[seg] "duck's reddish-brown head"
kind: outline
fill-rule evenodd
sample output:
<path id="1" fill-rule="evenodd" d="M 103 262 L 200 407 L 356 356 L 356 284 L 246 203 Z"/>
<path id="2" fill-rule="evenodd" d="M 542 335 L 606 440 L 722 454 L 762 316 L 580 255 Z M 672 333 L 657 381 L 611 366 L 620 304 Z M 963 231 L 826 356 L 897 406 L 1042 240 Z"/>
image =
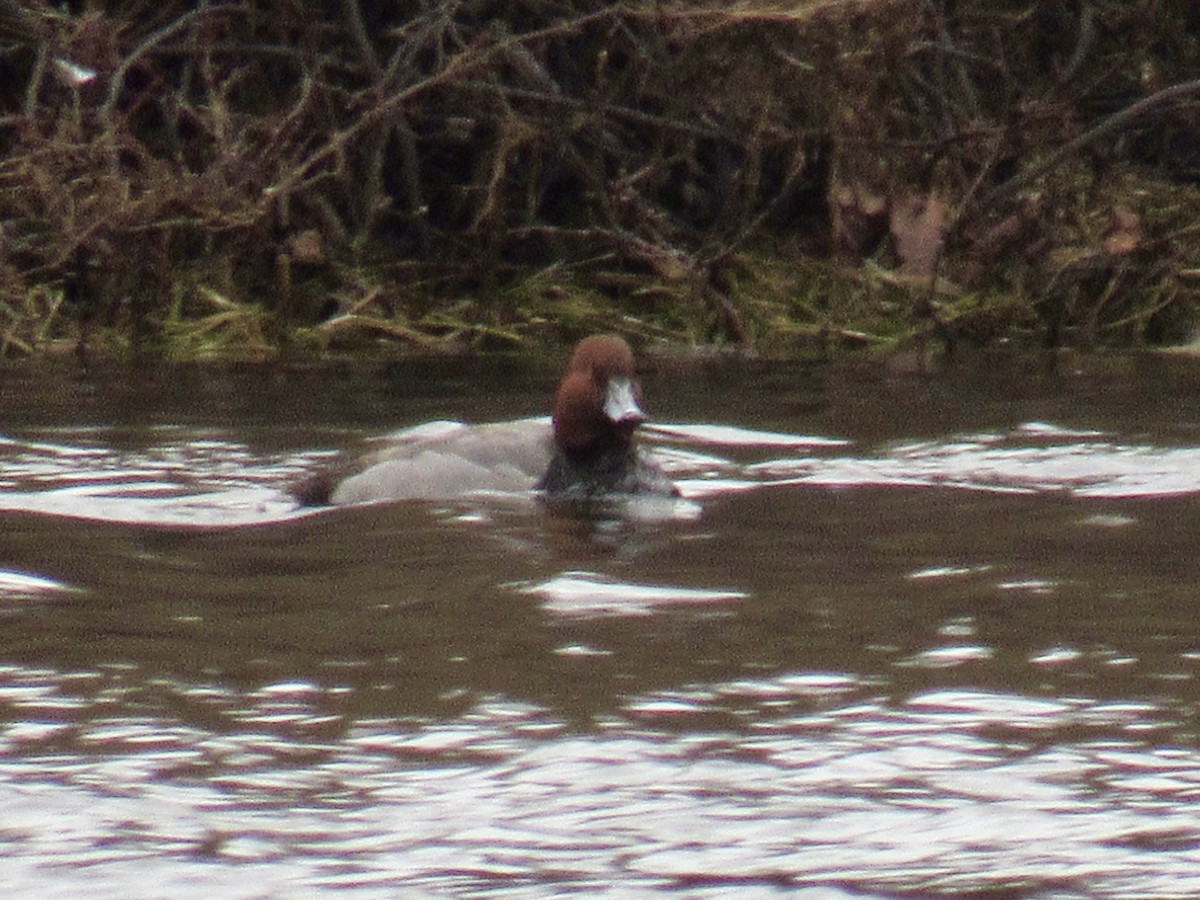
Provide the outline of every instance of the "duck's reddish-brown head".
<path id="1" fill-rule="evenodd" d="M 555 397 L 552 416 L 555 441 L 561 449 L 575 454 L 630 445 L 633 430 L 647 418 L 639 403 L 633 352 L 622 338 L 615 336 L 593 336 L 583 340 L 576 346 Z"/>

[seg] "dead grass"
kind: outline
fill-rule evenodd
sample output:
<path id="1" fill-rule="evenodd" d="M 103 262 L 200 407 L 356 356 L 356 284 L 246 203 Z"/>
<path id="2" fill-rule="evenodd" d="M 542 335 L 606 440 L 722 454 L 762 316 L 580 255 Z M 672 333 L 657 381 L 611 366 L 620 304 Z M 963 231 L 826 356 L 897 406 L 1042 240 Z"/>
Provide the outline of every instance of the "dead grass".
<path id="1" fill-rule="evenodd" d="M 302 17 L 299 0 L 136 0 L 42 21 L 56 51 L 100 72 L 94 83 L 69 85 L 54 78 L 34 47 L 0 47 L 0 147 L 0 355 L 34 354 L 85 333 L 117 335 L 104 343 L 186 358 L 359 351 L 383 346 L 437 353 L 511 346 L 608 328 L 652 338 L 732 344 L 783 353 L 854 346 L 893 347 L 932 336 L 949 344 L 1020 334 L 1089 346 L 1176 341 L 1195 331 L 1200 250 L 1200 116 L 1197 112 L 1200 12 L 1151 0 L 1100 0 L 1091 4 L 920 0 L 610 3 L 593 0 L 520 0 L 514 3 L 337 4 L 326 18 Z"/>

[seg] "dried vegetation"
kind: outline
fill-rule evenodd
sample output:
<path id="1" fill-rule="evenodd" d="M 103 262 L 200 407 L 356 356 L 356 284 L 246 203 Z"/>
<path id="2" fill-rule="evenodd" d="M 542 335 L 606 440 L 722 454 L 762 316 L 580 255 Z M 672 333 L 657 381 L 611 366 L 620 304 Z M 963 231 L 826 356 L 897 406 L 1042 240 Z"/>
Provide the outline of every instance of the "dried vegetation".
<path id="1" fill-rule="evenodd" d="M 890 347 L 931 333 L 950 344 L 1015 336 L 1093 346 L 1183 340 L 1196 327 L 1200 269 L 1200 82 L 1200 9 L 1185 0 L 821 0 L 802 2 L 531 0 L 93 0 L 60 14 L 29 0 L 30 17 L 0 1 L 0 115 L 0 354 L 58 346 L 142 347 L 171 357 L 258 356 L 380 346 L 439 351 L 565 338 L 598 328 L 782 352 L 860 344 Z M 54 75 L 56 53 L 99 73 L 87 84 Z"/>

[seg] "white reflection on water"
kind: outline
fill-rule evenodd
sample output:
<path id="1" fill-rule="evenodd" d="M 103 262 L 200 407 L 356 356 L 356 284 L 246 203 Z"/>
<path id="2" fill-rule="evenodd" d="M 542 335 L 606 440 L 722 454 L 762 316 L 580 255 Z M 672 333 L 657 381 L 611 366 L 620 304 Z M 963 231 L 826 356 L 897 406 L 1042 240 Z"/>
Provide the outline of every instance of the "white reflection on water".
<path id="1" fill-rule="evenodd" d="M 851 486 L 921 486 L 998 491 L 1043 492 L 1067 492 L 1082 497 L 1117 498 L 1172 496 L 1200 491 L 1200 447 L 1163 448 L 1102 441 L 1055 440 L 1044 446 L 1029 446 L 1025 435 L 1018 433 L 981 436 L 968 440 L 943 440 L 893 446 L 885 455 L 827 459 L 816 462 L 810 459 L 777 459 L 748 466 L 748 470 L 765 481 L 838 487 Z"/>
<path id="2" fill-rule="evenodd" d="M 847 455 L 847 440 L 709 424 L 663 425 L 646 428 L 647 443 L 690 501 L 777 485 L 946 487 L 1001 492 L 1065 492 L 1084 497 L 1125 498 L 1181 495 L 1200 491 L 1200 447 L 1162 447 L 1107 440 L 1103 434 L 1032 423 L 1004 432 L 984 433 L 869 448 Z M 0 510 L 34 512 L 125 523 L 214 526 L 260 524 L 284 520 L 300 513 L 284 486 L 328 461 L 332 451 L 294 451 L 263 454 L 218 433 L 167 427 L 145 430 L 155 440 L 133 449 L 107 446 L 104 429 L 59 429 L 31 439 L 0 438 L 3 474 L 0 478 Z M 631 507 L 630 516 L 681 519 L 701 516 L 700 505 L 678 501 L 666 511 Z M 1088 524 L 1116 527 L 1131 520 L 1099 517 Z M 760 458 L 781 449 L 797 451 L 799 456 Z"/>
<path id="3" fill-rule="evenodd" d="M 748 596 L 745 591 L 692 588 L 680 586 L 635 584 L 612 581 L 601 576 L 585 572 L 568 572 L 544 582 L 519 588 L 522 592 L 543 596 L 546 611 L 566 616 L 583 617 L 614 615 L 648 615 L 663 607 L 675 605 L 722 603 L 740 600 Z"/>
<path id="4" fill-rule="evenodd" d="M 17 571 L 0 570 L 0 602 L 25 600 L 79 590 L 71 586 L 52 579 Z"/>
<path id="5" fill-rule="evenodd" d="M 295 514 L 297 505 L 281 486 L 331 455 L 323 451 L 267 454 L 256 454 L 243 444 L 208 432 L 169 427 L 145 429 L 149 442 L 135 448 L 123 448 L 106 443 L 106 431 L 94 428 L 53 430 L 57 441 L 0 439 L 3 462 L 0 484 L 0 511 L 21 511 L 121 523 L 184 526 L 231 526 L 279 521 Z"/>
<path id="6" fill-rule="evenodd" d="M 664 425 L 647 429 L 652 436 L 673 442 L 658 451 L 666 468 L 678 479 L 686 496 L 698 498 L 773 485 L 794 484 L 827 487 L 883 486 L 944 487 L 1002 492 L 1064 492 L 1083 497 L 1116 498 L 1171 496 L 1200 492 L 1200 446 L 1166 447 L 1115 440 L 1098 431 L 1072 429 L 1036 422 L 999 432 L 951 436 L 935 440 L 899 442 L 880 448 L 860 448 L 858 453 L 844 454 L 849 442 L 816 436 L 760 431 L 720 425 Z M 784 449 L 803 451 L 802 455 L 754 459 L 753 455 Z M 1091 524 L 1116 526 L 1129 523 L 1125 519 L 1098 519 Z M 744 459 L 712 455 L 717 447 Z M 677 445 L 688 441 L 689 450 Z"/>
<path id="7" fill-rule="evenodd" d="M 569 890 L 621 897 L 656 889 L 735 888 L 749 897 L 835 884 L 857 896 L 879 892 L 1021 891 L 1022 896 L 1191 896 L 1200 890 L 1200 822 L 1192 811 L 1200 789 L 1200 753 L 1189 747 L 1146 747 L 1138 730 L 1170 718 L 1155 705 L 942 688 L 894 704 L 872 697 L 870 683 L 838 672 L 793 673 L 635 696 L 596 733 L 576 734 L 536 705 L 487 696 L 457 720 L 428 723 L 366 718 L 329 733 L 329 697 L 311 683 L 278 684 L 248 693 L 180 687 L 180 695 L 226 708 L 242 726 L 223 733 L 160 719 L 82 719 L 69 730 L 24 725 L 0 736 L 0 844 L 5 885 L 17 895 L 128 896 L 199 894 L 243 897 L 347 887 L 384 896 L 397 890 L 454 894 L 499 890 L 510 896 L 551 896 Z M 740 710 L 757 710 L 748 728 L 736 732 L 686 725 Z M 4 677 L 31 688 L 55 676 L 9 669 Z"/>
<path id="8" fill-rule="evenodd" d="M 281 490 L 257 488 L 206 491 L 201 493 L 181 493 L 178 485 L 143 482 L 132 486 L 108 485 L 83 488 L 64 488 L 33 492 L 11 492 L 0 494 L 0 510 L 31 512 L 117 523 L 212 527 L 261 524 L 285 519 L 296 513 L 296 505 L 293 499 Z"/>
<path id="9" fill-rule="evenodd" d="M 644 683 L 615 681 L 613 706 L 583 727 L 537 705 L 449 684 L 472 708 L 438 720 L 363 717 L 352 690 L 285 675 L 246 689 L 148 679 L 120 660 L 83 673 L 0 665 L 0 879 L 15 896 L 265 896 L 344 888 L 391 897 L 400 892 L 550 896 L 564 892 L 633 896 L 664 887 L 691 896 L 737 888 L 738 896 L 770 896 L 806 889 L 918 894 L 997 890 L 1028 896 L 1192 896 L 1200 894 L 1200 760 L 1187 681 L 1166 698 L 1118 700 L 1097 696 L 1035 696 L 969 687 L 981 665 L 1029 666 L 1040 680 L 1077 669 L 1102 686 L 1106 673 L 1135 670 L 1140 656 L 1106 646 L 1106 619 L 1077 647 L 1049 633 L 1018 655 L 980 639 L 971 616 L 1006 612 L 974 586 L 993 577 L 1002 597 L 1052 602 L 1070 586 L 1033 565 L 946 560 L 935 553 L 897 565 L 901 578 L 931 590 L 929 602 L 948 606 L 936 637 L 897 658 L 886 677 L 802 670 L 712 683 L 649 666 Z M 698 503 L 775 485 L 902 485 L 1132 497 L 1195 492 L 1200 450 L 1139 444 L 1045 426 L 864 449 L 817 438 L 702 425 L 678 429 L 660 455 Z M 325 459 L 321 452 L 261 453 L 221 436 L 167 428 L 137 448 L 108 447 L 102 432 L 4 443 L 0 509 L 155 525 L 275 523 L 296 513 L 277 484 Z M 658 579 L 629 563 L 618 579 L 549 562 L 508 585 L 537 597 L 565 634 L 550 653 L 566 666 L 620 658 L 619 643 L 571 629 L 617 627 L 630 615 L 688 649 L 689 632 L 667 615 L 699 604 L 729 615 L 751 640 L 770 641 L 778 620 L 754 618 L 756 596 L 722 577 L 746 559 L 714 560 L 691 587 L 679 568 Z M 62 594 L 67 586 L 25 570 L 0 573 L 0 595 L 24 600 Z M 1107 515 L 1072 519 L 1106 533 L 1134 532 L 1138 518 Z M 462 533 L 501 529 L 498 516 L 457 513 Z M 942 687 L 907 693 L 895 684 L 932 671 Z M 1200 655 L 1166 651 L 1185 668 L 1162 676 L 1188 680 Z M 30 631 L 53 659 L 58 634 Z M 503 660 L 515 667 L 542 664 L 535 654 Z M 802 576 L 814 557 L 798 557 L 793 574 Z M 529 503 L 510 515 L 538 516 Z M 207 616 L 236 614 L 213 606 Z"/>

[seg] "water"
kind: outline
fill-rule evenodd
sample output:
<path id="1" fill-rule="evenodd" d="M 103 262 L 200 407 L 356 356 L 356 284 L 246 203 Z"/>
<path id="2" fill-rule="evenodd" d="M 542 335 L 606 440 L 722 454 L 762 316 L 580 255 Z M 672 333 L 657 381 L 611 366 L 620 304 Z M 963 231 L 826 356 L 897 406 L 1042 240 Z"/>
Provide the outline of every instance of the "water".
<path id="1" fill-rule="evenodd" d="M 538 413 L 554 377 L 543 368 L 352 371 L 6 371 L 0 400 L 0 881 L 9 896 L 301 896 L 339 887 L 366 896 L 638 896 L 657 889 L 688 896 L 802 896 L 1191 897 L 1200 892 L 1197 587 L 1200 571 L 1200 394 L 1191 364 L 1147 357 L 1099 370 L 1047 374 L 1022 362 L 968 360 L 934 377 L 797 366 L 660 367 L 645 383 L 657 446 L 687 499 L 595 522 L 554 515 L 521 495 L 307 512 L 295 509 L 278 485 L 385 428 L 454 416 L 475 421 Z"/>

